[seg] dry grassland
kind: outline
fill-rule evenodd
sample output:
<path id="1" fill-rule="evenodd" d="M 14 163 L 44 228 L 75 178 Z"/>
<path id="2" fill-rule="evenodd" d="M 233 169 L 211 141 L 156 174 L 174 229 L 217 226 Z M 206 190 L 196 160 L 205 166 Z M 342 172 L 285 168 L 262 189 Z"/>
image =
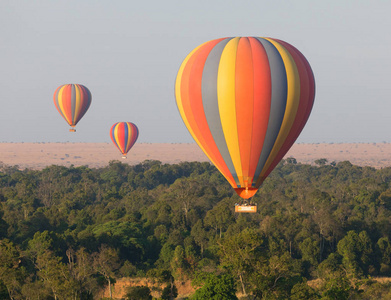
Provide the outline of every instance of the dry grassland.
<path id="1" fill-rule="evenodd" d="M 0 143 L 0 162 L 6 165 L 11 166 L 17 165 L 20 169 L 29 168 L 39 170 L 51 165 L 76 166 L 88 166 L 92 168 L 97 168 L 106 166 L 110 161 L 117 160 L 133 165 L 141 162 L 145 160 L 158 160 L 164 163 L 168 163 L 172 164 L 187 161 L 209 161 L 208 159 L 196 144 L 160 144 L 138 143 L 130 150 L 126 159 L 122 159 L 122 156 L 116 147 L 110 143 Z M 330 162 L 334 161 L 337 162 L 347 160 L 354 164 L 361 166 L 369 166 L 377 168 L 391 167 L 391 143 L 376 143 L 328 144 L 322 143 L 320 144 L 295 144 L 284 158 L 293 157 L 299 162 L 313 164 L 317 159 L 325 158 Z"/>

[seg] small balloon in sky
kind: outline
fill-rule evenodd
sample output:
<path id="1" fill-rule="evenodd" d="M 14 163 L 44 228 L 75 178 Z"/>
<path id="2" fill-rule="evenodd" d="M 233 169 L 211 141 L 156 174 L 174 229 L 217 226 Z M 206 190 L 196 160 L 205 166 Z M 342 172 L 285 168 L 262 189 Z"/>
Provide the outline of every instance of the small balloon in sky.
<path id="1" fill-rule="evenodd" d="M 110 132 L 110 136 L 114 144 L 119 150 L 122 154 L 125 159 L 128 151 L 132 148 L 136 141 L 139 135 L 139 131 L 136 125 L 130 122 L 118 122 L 111 126 Z"/>
<path id="2" fill-rule="evenodd" d="M 71 127 L 70 132 L 76 132 L 75 126 L 85 114 L 90 106 L 92 98 L 91 93 L 88 88 L 80 84 L 65 84 L 57 88 L 54 94 L 54 103 L 57 109 L 60 114 Z"/>
<path id="3" fill-rule="evenodd" d="M 181 116 L 190 133 L 199 146 L 232 186 L 240 197 L 247 199 L 254 195 L 266 178 L 295 142 L 307 121 L 313 106 L 315 94 L 315 79 L 310 65 L 301 52 L 286 42 L 271 38 L 245 37 L 230 37 L 209 41 L 195 48 L 184 60 L 178 71 L 175 86 L 176 103 Z"/>

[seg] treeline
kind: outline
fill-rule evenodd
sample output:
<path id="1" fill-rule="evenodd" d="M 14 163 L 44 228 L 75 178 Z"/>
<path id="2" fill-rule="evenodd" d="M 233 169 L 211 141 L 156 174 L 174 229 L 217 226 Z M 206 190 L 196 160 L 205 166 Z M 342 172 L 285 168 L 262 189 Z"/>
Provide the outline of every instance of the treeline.
<path id="1" fill-rule="evenodd" d="M 257 214 L 234 214 L 234 203 L 241 201 L 226 181 L 210 163 L 189 162 L 171 165 L 149 160 L 133 166 L 114 161 L 104 168 L 50 166 L 40 171 L 2 165 L 0 169 L 0 299 L 99 299 L 102 288 L 108 289 L 120 277 L 145 277 L 159 281 L 166 287 L 160 291 L 160 299 L 174 299 L 178 295 L 174 280 L 191 280 L 198 289 L 191 299 L 237 299 L 235 295 L 248 299 L 391 299 L 391 285 L 375 278 L 391 276 L 391 168 L 377 169 L 352 165 L 348 162 L 330 163 L 325 159 L 318 160 L 316 166 L 301 164 L 290 158 L 280 163 L 253 198 L 258 207 Z M 126 299 L 150 299 L 149 288 L 130 289 Z"/>

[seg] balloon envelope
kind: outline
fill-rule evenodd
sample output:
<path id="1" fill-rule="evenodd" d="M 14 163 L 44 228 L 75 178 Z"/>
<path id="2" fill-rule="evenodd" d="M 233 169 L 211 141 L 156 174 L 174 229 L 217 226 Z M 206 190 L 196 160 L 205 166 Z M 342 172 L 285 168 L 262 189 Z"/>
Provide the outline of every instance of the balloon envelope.
<path id="1" fill-rule="evenodd" d="M 178 72 L 175 87 L 176 102 L 183 121 L 196 142 L 241 197 L 246 199 L 252 197 L 265 179 L 290 148 L 299 135 L 308 119 L 313 105 L 315 93 L 315 81 L 310 65 L 302 54 L 290 44 L 280 40 L 269 38 L 244 37 L 215 39 L 198 46 L 185 58 Z"/>
<path id="2" fill-rule="evenodd" d="M 57 88 L 54 94 L 54 103 L 56 107 L 60 114 L 72 128 L 77 124 L 87 111 L 91 103 L 92 96 L 89 90 L 85 86 L 78 84 L 66 84 Z M 75 131 L 74 128 L 69 131 Z"/>
<path id="3" fill-rule="evenodd" d="M 139 133 L 138 129 L 136 125 L 130 122 L 117 122 L 111 127 L 110 131 L 110 135 L 113 142 L 123 155 L 125 156 L 135 143 L 138 137 Z"/>

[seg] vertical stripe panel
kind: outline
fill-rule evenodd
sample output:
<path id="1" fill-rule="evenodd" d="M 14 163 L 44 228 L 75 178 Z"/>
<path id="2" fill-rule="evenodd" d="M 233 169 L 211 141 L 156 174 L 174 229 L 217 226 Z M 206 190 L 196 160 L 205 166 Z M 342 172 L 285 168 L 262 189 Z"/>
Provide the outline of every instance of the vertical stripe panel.
<path id="1" fill-rule="evenodd" d="M 254 112 L 254 78 L 252 54 L 251 47 L 248 38 L 240 38 L 238 45 L 236 57 L 235 76 L 235 98 L 236 120 L 240 158 L 243 181 L 242 187 L 247 187 L 251 186 L 252 178 L 249 178 L 249 170 L 252 135 L 253 135 L 252 128 Z"/>
<path id="2" fill-rule="evenodd" d="M 116 129 L 116 139 L 119 146 L 120 150 L 123 155 L 124 151 L 124 128 L 123 123 L 120 122 L 117 126 Z"/>
<path id="3" fill-rule="evenodd" d="M 309 117 L 313 104 L 315 93 L 315 82 L 313 74 L 311 68 L 309 64 L 305 58 L 296 48 L 285 42 L 278 40 L 278 42 L 284 46 L 288 50 L 295 61 L 298 70 L 300 81 L 300 101 L 297 114 L 293 125 L 290 132 L 277 156 L 263 177 L 267 177 L 274 168 L 289 150 L 300 134 Z"/>
<path id="4" fill-rule="evenodd" d="M 254 102 L 252 131 L 251 144 L 251 148 L 249 165 L 249 177 L 256 181 L 255 172 L 261 153 L 264 143 L 266 135 L 271 107 L 271 96 L 272 92 L 271 87 L 271 71 L 267 54 L 262 44 L 255 38 L 249 38 L 251 46 L 252 58 L 253 62 L 254 82 L 253 89 L 254 87 Z M 252 181 L 248 183 L 252 185 Z"/>
<path id="5" fill-rule="evenodd" d="M 126 146 L 125 153 L 127 153 L 130 149 L 132 145 L 131 142 L 132 136 L 134 133 L 133 127 L 132 127 L 131 123 L 127 122 L 125 123 L 126 125 L 127 131 L 126 142 Z"/>
<path id="6" fill-rule="evenodd" d="M 271 88 L 271 96 L 270 111 L 266 134 L 260 157 L 255 170 L 254 179 L 259 177 L 273 147 L 277 138 L 283 119 L 285 111 L 287 95 L 287 77 L 284 63 L 280 54 L 274 46 L 273 44 L 266 40 L 261 38 L 257 38 L 264 48 L 267 55 L 271 73 L 270 72 Z M 254 187 L 257 182 L 253 182 Z"/>
<path id="7" fill-rule="evenodd" d="M 275 46 L 281 55 L 282 59 L 283 59 L 287 75 L 288 91 L 287 95 L 287 99 L 284 117 L 281 128 L 275 143 L 266 163 L 261 173 L 256 186 L 259 186 L 263 180 L 262 178 L 280 150 L 286 138 L 287 137 L 295 119 L 299 103 L 300 97 L 300 82 L 297 68 L 295 62 L 290 54 L 282 45 L 275 41 L 271 39 L 266 39 L 270 42 Z"/>
<path id="8" fill-rule="evenodd" d="M 127 133 L 126 142 L 126 147 L 125 152 L 127 153 L 129 151 L 133 144 L 132 143 L 132 137 L 134 134 L 134 130 L 132 124 L 128 122 L 126 122 Z"/>
<path id="9" fill-rule="evenodd" d="M 83 96 L 83 92 L 80 85 L 76 84 L 74 85 L 76 94 L 74 112 L 73 125 L 76 125 L 77 121 L 81 118 L 81 109 L 83 101 L 85 101 L 84 97 Z"/>
<path id="10" fill-rule="evenodd" d="M 122 122 L 123 126 L 124 133 L 123 136 L 123 154 L 126 154 L 128 150 L 129 144 L 129 138 L 130 134 L 129 129 L 129 124 L 126 122 Z"/>
<path id="11" fill-rule="evenodd" d="M 79 85 L 80 92 L 81 94 L 80 113 L 78 114 L 78 118 L 75 123 L 75 125 L 77 124 L 87 111 L 90 106 L 92 98 L 90 91 L 85 87 L 81 85 Z"/>
<path id="12" fill-rule="evenodd" d="M 227 169 L 225 172 L 231 175 L 236 184 L 235 186 L 239 184 L 240 185 L 235 169 L 230 156 L 222 128 L 217 96 L 217 76 L 221 55 L 226 45 L 231 39 L 227 38 L 218 43 L 210 52 L 205 63 L 202 78 L 202 98 L 205 115 L 212 138 L 217 147 L 216 152 L 219 152 L 223 161 L 221 164 L 225 164 Z"/>
<path id="13" fill-rule="evenodd" d="M 62 89 L 60 102 L 62 107 L 62 110 L 66 118 L 66 120 L 71 126 L 72 122 L 72 111 L 71 102 L 70 100 L 72 96 L 72 86 L 70 85 L 65 85 L 63 89 Z"/>
<path id="14" fill-rule="evenodd" d="M 235 98 L 235 70 L 237 49 L 239 41 L 239 38 L 234 38 L 228 42 L 222 53 L 218 73 L 217 87 L 218 95 L 218 103 L 222 127 L 230 155 L 234 166 L 241 186 L 244 186 L 241 164 L 239 145 L 236 115 Z"/>
<path id="15" fill-rule="evenodd" d="M 199 46 L 189 53 L 183 61 L 178 71 L 178 72 L 175 83 L 175 96 L 178 109 L 183 121 L 185 124 L 191 135 L 204 152 L 205 152 L 203 146 L 199 143 L 198 139 L 189 123 L 183 104 L 184 101 L 183 96 L 185 92 L 183 91 L 184 87 L 184 81 L 188 80 L 188 78 L 183 76 L 183 73 L 187 64 L 191 58 L 192 58 L 194 53 L 203 46 L 209 42 L 207 42 Z"/>
<path id="16" fill-rule="evenodd" d="M 117 129 L 118 123 L 114 126 L 113 131 L 113 137 L 116 145 L 121 152 L 120 145 L 118 143 Z"/>
<path id="17" fill-rule="evenodd" d="M 219 153 L 208 128 L 206 118 L 202 106 L 202 92 L 201 87 L 203 66 L 210 51 L 221 39 L 206 43 L 199 47 L 187 57 L 182 64 L 177 76 L 176 87 L 176 96 L 178 108 L 186 125 L 196 142 L 208 157 L 215 165 L 232 185 L 235 185 L 232 176 L 228 171 Z M 201 67 L 196 67 L 195 60 L 200 66 Z M 198 113 L 197 116 L 193 111 L 194 108 Z M 200 129 L 200 125 L 203 130 L 202 132 Z"/>
<path id="18" fill-rule="evenodd" d="M 118 149 L 119 149 L 119 147 L 116 140 L 115 134 L 115 130 L 116 126 L 118 123 L 115 123 L 111 128 L 110 132 L 110 136 L 113 142 Z"/>
<path id="19" fill-rule="evenodd" d="M 61 105 L 59 99 L 61 97 L 61 93 L 63 86 L 61 86 L 57 88 L 54 94 L 54 102 L 57 109 L 61 116 L 66 120 L 66 118 L 64 114 L 63 113 Z"/>
<path id="20" fill-rule="evenodd" d="M 73 84 L 70 85 L 71 89 L 71 93 L 70 100 L 68 105 L 70 106 L 70 114 L 71 124 L 69 125 L 74 126 L 75 124 L 75 118 L 76 118 L 75 114 L 75 110 L 77 98 L 77 90 L 75 85 Z"/>
<path id="21" fill-rule="evenodd" d="M 136 125 L 132 124 L 132 135 L 131 146 L 130 148 L 134 145 L 137 139 L 138 139 L 139 133 L 138 129 Z"/>

